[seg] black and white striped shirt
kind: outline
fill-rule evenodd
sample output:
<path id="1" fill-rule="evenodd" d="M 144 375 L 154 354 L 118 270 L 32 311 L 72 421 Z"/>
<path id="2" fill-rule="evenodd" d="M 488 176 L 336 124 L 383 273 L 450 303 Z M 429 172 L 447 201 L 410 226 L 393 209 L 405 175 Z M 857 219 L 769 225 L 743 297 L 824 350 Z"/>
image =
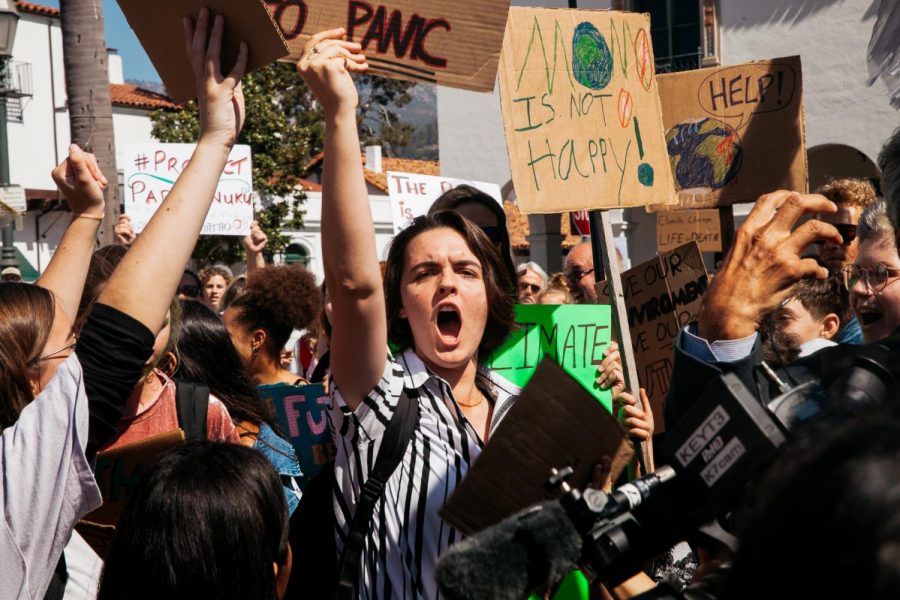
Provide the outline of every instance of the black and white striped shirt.
<path id="1" fill-rule="evenodd" d="M 335 473 L 337 488 L 334 495 L 337 547 L 341 552 L 355 510 L 358 496 L 375 462 L 383 434 L 404 387 L 409 398 L 419 403 L 421 417 L 402 461 L 388 481 L 384 494 L 376 506 L 362 555 L 358 586 L 360 598 L 438 598 L 434 570 L 438 557 L 452 544 L 460 540 L 463 535 L 442 520 L 437 512 L 448 499 L 482 450 L 483 443 L 456 403 L 449 384 L 431 372 L 411 349 L 388 361 L 382 378 L 354 414 L 350 412 L 335 385 L 331 385 L 332 395 L 329 417 L 336 446 Z M 477 385 L 494 403 L 491 431 L 496 427 L 520 392 L 518 388 L 483 367 L 479 367 Z"/>

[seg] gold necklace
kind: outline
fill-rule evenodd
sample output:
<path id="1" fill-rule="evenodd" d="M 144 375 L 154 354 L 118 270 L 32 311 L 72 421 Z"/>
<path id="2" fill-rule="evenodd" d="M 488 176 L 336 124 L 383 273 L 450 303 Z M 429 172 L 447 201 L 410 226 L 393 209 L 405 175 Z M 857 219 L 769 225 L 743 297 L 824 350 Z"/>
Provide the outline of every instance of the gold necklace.
<path id="1" fill-rule="evenodd" d="M 472 408 L 477 406 L 481 404 L 485 399 L 484 395 L 476 386 L 475 390 L 479 397 L 477 401 L 471 404 L 467 404 L 462 402 L 457 399 L 457 404 L 462 407 L 467 408 Z"/>

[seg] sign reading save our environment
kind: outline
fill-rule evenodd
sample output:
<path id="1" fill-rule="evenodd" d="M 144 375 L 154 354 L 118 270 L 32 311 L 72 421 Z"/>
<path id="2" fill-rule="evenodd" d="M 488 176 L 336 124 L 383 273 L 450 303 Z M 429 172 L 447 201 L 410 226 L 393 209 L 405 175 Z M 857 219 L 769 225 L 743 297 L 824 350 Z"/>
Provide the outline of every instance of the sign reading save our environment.
<path id="1" fill-rule="evenodd" d="M 322 384 L 297 385 L 299 386 L 277 384 L 258 387 L 260 395 L 271 400 L 274 406 L 277 420 L 297 453 L 303 473 L 300 486 L 304 487 L 317 472 L 334 460 L 335 450 L 326 414 L 329 402 L 329 397 Z"/>
<path id="2" fill-rule="evenodd" d="M 310 35 L 323 30 L 343 27 L 349 40 L 360 43 L 366 55 L 371 71 L 383 76 L 489 92 L 493 90 L 510 0 L 395 0 L 379 2 L 368 2 L 364 0 L 264 0 L 290 49 L 290 61 L 297 62 Z"/>
<path id="3" fill-rule="evenodd" d="M 489 359 L 486 365 L 496 373 L 522 388 L 530 381 L 543 357 L 547 356 L 559 365 L 608 409 L 612 406 L 610 391 L 600 389 L 596 383 L 597 369 L 610 340 L 611 330 L 611 318 L 610 307 L 606 305 L 548 305 L 528 304 L 515 306 L 516 322 L 519 327 Z"/>
<path id="4" fill-rule="evenodd" d="M 675 196 L 666 147 L 649 30 L 649 15 L 610 11 L 574 10 L 512 7 L 509 14 L 500 65 L 500 93 L 508 152 L 519 208 L 524 213 L 548 213 L 574 210 L 675 203 Z"/>
<path id="5" fill-rule="evenodd" d="M 426 215 L 434 201 L 445 192 L 463 184 L 471 186 L 493 198 L 502 206 L 502 197 L 499 185 L 490 183 L 410 173 L 394 172 L 387 172 L 387 181 L 395 234 L 409 226 L 416 217 Z"/>
<path id="6" fill-rule="evenodd" d="M 140 233 L 158 208 L 189 161 L 195 148 L 194 144 L 151 143 L 147 144 L 126 144 L 124 148 L 124 173 L 125 211 L 130 217 L 135 232 Z M 244 236 L 249 234 L 253 218 L 253 200 L 251 152 L 248 145 L 234 145 L 218 184 L 210 210 L 200 235 L 229 235 Z"/>

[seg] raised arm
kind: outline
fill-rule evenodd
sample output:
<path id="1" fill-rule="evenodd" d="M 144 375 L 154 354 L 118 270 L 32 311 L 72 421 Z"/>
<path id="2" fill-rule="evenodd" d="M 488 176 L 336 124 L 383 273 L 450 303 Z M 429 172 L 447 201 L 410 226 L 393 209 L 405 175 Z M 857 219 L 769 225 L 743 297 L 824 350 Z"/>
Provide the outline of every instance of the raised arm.
<path id="1" fill-rule="evenodd" d="M 368 67 L 359 44 L 343 41 L 344 29 L 336 29 L 314 35 L 306 45 L 297 68 L 323 107 L 326 119 L 322 214 L 322 241 L 326 283 L 332 303 L 331 369 L 335 383 L 348 406 L 354 410 L 378 382 L 385 368 L 387 329 L 384 294 L 375 243 L 375 233 L 362 168 L 356 118 L 357 91 L 349 73 L 365 71 Z"/>
<path id="2" fill-rule="evenodd" d="M 219 57 L 224 25 L 222 16 L 215 16 L 211 33 L 207 37 L 209 12 L 203 8 L 195 25 L 189 18 L 184 21 L 187 52 L 198 80 L 198 100 L 200 116 L 200 139 L 190 161 L 153 217 L 121 262 L 97 301 L 128 314 L 155 332 L 160 330 L 185 266 L 190 257 L 213 199 L 217 183 L 244 119 L 244 105 L 240 82 L 247 60 L 247 46 L 242 43 L 236 64 L 227 76 L 222 75 Z"/>
<path id="3" fill-rule="evenodd" d="M 108 182 L 100 170 L 94 155 L 82 151 L 78 146 L 73 144 L 69 149 L 69 156 L 52 171 L 51 175 L 68 203 L 73 213 L 71 222 L 64 234 L 56 251 L 37 284 L 53 293 L 56 301 L 70 319 L 75 320 L 96 238 L 97 231 L 103 219 L 105 205 L 103 191 Z"/>
<path id="4" fill-rule="evenodd" d="M 253 221 L 250 234 L 242 238 L 242 243 L 244 247 L 246 255 L 246 273 L 248 276 L 259 269 L 265 268 L 266 264 L 263 252 L 267 243 L 267 234 L 262 230 L 257 221 Z"/>

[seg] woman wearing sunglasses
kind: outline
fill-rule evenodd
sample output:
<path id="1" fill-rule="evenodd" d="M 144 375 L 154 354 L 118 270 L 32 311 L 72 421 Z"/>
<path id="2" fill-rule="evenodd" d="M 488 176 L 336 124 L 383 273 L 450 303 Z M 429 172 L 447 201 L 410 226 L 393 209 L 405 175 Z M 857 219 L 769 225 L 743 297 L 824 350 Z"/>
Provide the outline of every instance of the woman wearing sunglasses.
<path id="1" fill-rule="evenodd" d="M 853 264 L 843 267 L 844 281 L 850 295 L 850 304 L 860 324 L 865 343 L 871 343 L 888 337 L 900 324 L 900 272 L 900 260 L 895 242 L 894 229 L 888 216 L 884 201 L 867 207 L 859 221 L 857 231 L 858 253 Z"/>

